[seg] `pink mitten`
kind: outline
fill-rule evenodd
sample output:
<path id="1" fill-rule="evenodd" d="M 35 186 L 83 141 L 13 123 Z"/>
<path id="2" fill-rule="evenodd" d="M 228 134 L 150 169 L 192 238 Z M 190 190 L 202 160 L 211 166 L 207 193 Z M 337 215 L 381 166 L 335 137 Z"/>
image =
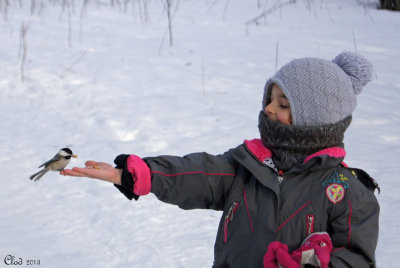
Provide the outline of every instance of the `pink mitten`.
<path id="1" fill-rule="evenodd" d="M 263 261 L 263 267 L 266 268 L 299 268 L 300 266 L 297 262 L 292 259 L 288 252 L 288 246 L 280 242 L 274 241 L 268 247 L 267 251 L 264 256 Z"/>
<path id="2" fill-rule="evenodd" d="M 301 264 L 302 267 L 307 264 L 313 265 L 314 267 L 328 268 L 329 263 L 330 259 L 330 255 L 333 248 L 331 240 L 329 234 L 325 232 L 319 233 L 314 233 L 307 237 L 302 244 L 300 248 L 290 254 L 291 258 L 297 262 Z"/>

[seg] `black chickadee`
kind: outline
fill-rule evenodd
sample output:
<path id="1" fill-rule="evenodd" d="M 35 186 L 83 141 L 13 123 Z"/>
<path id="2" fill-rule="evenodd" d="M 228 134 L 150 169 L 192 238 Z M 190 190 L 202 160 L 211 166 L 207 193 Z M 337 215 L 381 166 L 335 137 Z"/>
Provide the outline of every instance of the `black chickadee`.
<path id="1" fill-rule="evenodd" d="M 38 172 L 30 176 L 30 180 L 36 181 L 38 180 L 45 174 L 50 170 L 53 171 L 60 171 L 64 169 L 68 164 L 70 161 L 71 157 L 77 158 L 77 156 L 72 153 L 71 149 L 67 148 L 63 148 L 51 159 L 40 166 L 38 167 L 40 168 L 44 166 L 44 168 Z"/>

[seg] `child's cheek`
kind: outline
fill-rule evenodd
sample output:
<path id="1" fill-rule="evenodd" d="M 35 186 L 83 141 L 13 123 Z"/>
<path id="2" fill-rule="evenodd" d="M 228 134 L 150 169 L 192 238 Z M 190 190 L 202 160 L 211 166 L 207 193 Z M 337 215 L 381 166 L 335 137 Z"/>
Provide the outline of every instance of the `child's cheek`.
<path id="1" fill-rule="evenodd" d="M 277 116 L 278 121 L 283 124 L 287 125 L 291 125 L 291 117 L 290 113 L 288 113 L 282 112 L 284 113 L 279 113 Z"/>

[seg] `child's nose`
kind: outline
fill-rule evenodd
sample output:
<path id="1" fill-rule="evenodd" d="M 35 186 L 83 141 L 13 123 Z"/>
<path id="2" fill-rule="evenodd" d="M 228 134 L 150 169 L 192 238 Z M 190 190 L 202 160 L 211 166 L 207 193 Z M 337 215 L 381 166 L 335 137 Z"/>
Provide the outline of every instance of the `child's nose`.
<path id="1" fill-rule="evenodd" d="M 273 107 L 272 102 L 268 104 L 265 108 L 265 114 L 274 114 L 274 110 Z"/>

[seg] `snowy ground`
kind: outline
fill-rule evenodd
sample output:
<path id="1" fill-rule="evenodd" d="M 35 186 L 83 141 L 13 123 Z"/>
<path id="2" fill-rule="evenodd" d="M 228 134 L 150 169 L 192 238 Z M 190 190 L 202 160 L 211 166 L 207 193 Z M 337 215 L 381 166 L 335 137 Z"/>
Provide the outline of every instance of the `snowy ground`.
<path id="1" fill-rule="evenodd" d="M 356 50 L 369 58 L 375 65 L 375 80 L 368 85 L 358 99 L 359 105 L 352 124 L 346 135 L 347 164 L 365 169 L 380 183 L 381 225 L 377 257 L 379 267 L 400 267 L 398 260 L 398 245 L 400 238 L 399 186 L 397 180 L 400 169 L 400 13 L 378 10 L 372 0 L 302 0 L 273 9 L 275 4 L 287 1 L 243 1 L 181 0 L 173 18 L 173 47 L 169 46 L 166 15 L 160 1 L 148 1 L 148 20 L 145 24 L 144 1 L 131 1 L 125 11 L 123 6 L 99 6 L 100 1 L 90 1 L 86 10 L 81 12 L 81 0 L 65 9 L 42 0 L 42 8 L 37 7 L 31 16 L 30 1 L 11 1 L 8 9 L 0 2 L 0 267 L 6 266 L 3 260 L 8 254 L 27 261 L 39 261 L 41 267 L 211 267 L 213 258 L 213 248 L 220 212 L 195 210 L 186 211 L 161 203 L 152 195 L 144 196 L 137 202 L 130 202 L 111 185 L 104 182 L 60 176 L 56 173 L 49 174 L 36 184 L 27 179 L 39 165 L 67 145 L 79 156 L 70 166 L 82 166 L 85 160 L 91 159 L 110 162 L 120 153 L 135 153 L 141 156 L 168 154 L 182 155 L 198 151 L 221 153 L 249 138 L 258 137 L 257 120 L 265 81 L 278 68 L 293 58 L 311 56 L 331 59 L 344 50 Z M 24 52 L 20 45 L 21 24 L 28 25 L 23 80 L 21 76 L 21 64 Z M 271 7 L 271 12 L 257 24 L 245 23 Z"/>

